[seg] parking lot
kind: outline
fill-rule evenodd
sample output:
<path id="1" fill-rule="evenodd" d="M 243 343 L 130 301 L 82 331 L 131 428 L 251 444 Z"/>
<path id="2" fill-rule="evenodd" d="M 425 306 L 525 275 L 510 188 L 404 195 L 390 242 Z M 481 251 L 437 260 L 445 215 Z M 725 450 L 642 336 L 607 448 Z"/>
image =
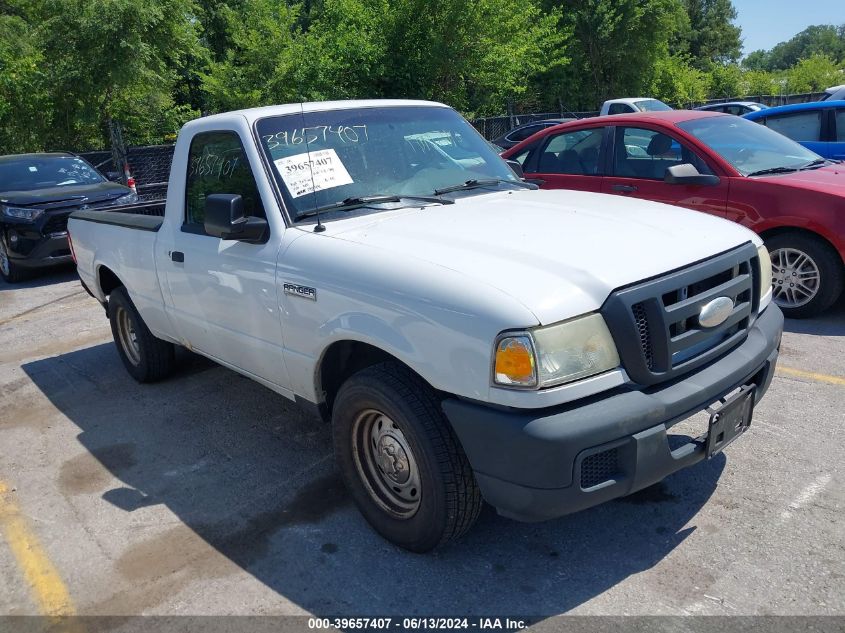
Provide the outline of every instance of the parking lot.
<path id="1" fill-rule="evenodd" d="M 184 352 L 179 374 L 162 384 L 138 385 L 120 364 L 102 308 L 82 290 L 72 271 L 62 271 L 16 286 L 0 286 L 0 614 L 74 613 L 96 615 L 171 614 L 461 615 L 512 614 L 541 617 L 563 614 L 845 614 L 845 441 L 845 299 L 823 317 L 809 321 L 787 321 L 778 373 L 766 398 L 758 405 L 750 432 L 719 455 L 636 495 L 545 524 L 520 524 L 499 517 L 487 507 L 473 531 L 457 543 L 429 555 L 412 555 L 381 540 L 352 506 L 333 468 L 328 427 L 304 415 L 291 402 L 228 370 Z"/>

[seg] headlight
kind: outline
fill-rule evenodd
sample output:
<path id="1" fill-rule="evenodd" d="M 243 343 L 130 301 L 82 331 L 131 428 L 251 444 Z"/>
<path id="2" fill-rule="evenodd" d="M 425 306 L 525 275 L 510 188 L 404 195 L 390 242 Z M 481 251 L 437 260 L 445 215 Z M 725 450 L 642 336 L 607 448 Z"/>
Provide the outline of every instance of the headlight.
<path id="1" fill-rule="evenodd" d="M 31 222 L 43 215 L 44 211 L 43 209 L 33 208 L 24 208 L 4 206 L 2 208 L 2 213 L 7 217 Z"/>
<path id="2" fill-rule="evenodd" d="M 758 247 L 758 258 L 760 278 L 760 302 L 758 311 L 762 311 L 771 301 L 772 283 L 772 266 L 770 256 L 767 248 L 765 244 Z"/>
<path id="3" fill-rule="evenodd" d="M 131 192 L 113 200 L 113 204 L 117 205 L 134 203 L 138 201 L 138 197 L 135 192 Z"/>
<path id="4" fill-rule="evenodd" d="M 562 384 L 610 370 L 619 366 L 620 362 L 617 350 L 604 320 L 600 314 L 591 314 L 561 323 L 516 334 L 504 334 L 497 340 L 493 374 L 495 385 L 523 388 L 541 388 Z"/>

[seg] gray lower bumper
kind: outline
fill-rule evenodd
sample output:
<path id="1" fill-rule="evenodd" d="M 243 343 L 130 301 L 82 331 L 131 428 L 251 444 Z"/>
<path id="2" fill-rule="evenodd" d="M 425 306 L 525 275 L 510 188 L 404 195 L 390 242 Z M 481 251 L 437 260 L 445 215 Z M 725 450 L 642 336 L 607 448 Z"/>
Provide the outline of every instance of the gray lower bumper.
<path id="1" fill-rule="evenodd" d="M 652 485 L 673 472 L 702 460 L 706 454 L 702 443 L 690 442 L 671 451 L 666 431 L 674 424 L 698 412 L 741 385 L 755 382 L 758 402 L 769 387 L 775 368 L 783 325 L 782 313 L 771 304 L 755 322 L 744 342 L 723 357 L 687 376 L 643 390 L 617 390 L 550 409 L 536 410 L 503 410 L 457 399 L 447 399 L 442 405 L 468 456 L 485 499 L 503 515 L 526 521 L 542 520 L 574 512 Z M 596 469 L 609 468 L 613 474 L 605 481 L 593 486 Z"/>

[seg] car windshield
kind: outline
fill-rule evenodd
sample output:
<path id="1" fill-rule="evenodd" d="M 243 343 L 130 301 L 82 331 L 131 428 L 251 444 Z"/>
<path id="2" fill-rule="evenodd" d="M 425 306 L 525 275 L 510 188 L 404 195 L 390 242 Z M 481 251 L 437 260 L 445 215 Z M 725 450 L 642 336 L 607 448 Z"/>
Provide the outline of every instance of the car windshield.
<path id="1" fill-rule="evenodd" d="M 256 124 L 264 153 L 273 167 L 274 177 L 294 218 L 301 218 L 326 207 L 373 196 L 431 196 L 453 186 L 467 184 L 467 189 L 449 192 L 450 196 L 475 194 L 496 187 L 525 186 L 490 145 L 454 110 L 443 107 L 419 106 L 383 106 L 376 108 L 353 108 L 292 114 L 261 119 Z"/>
<path id="2" fill-rule="evenodd" d="M 72 156 L 59 156 L 36 155 L 16 157 L 0 161 L 0 191 L 29 191 L 48 188 L 86 184 L 96 184 L 104 181 L 103 177 L 83 159 Z"/>
<path id="3" fill-rule="evenodd" d="M 636 107 L 641 111 L 647 112 L 652 111 L 668 111 L 673 109 L 671 107 L 661 101 L 654 99 L 650 99 L 646 100 L 642 100 L 635 102 Z"/>
<path id="4" fill-rule="evenodd" d="M 764 126 L 742 118 L 722 116 L 715 116 L 689 120 L 676 125 L 697 138 L 727 161 L 743 175 L 753 174 L 758 172 L 783 171 L 798 169 L 821 158 L 818 155 L 784 136 Z"/>

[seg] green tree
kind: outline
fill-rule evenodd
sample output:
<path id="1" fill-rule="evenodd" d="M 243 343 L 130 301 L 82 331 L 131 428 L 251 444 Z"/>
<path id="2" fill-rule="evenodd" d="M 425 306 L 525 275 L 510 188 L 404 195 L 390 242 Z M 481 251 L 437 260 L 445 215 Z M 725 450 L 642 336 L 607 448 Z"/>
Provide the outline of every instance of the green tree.
<path id="1" fill-rule="evenodd" d="M 706 100 L 708 92 L 708 77 L 704 72 L 694 67 L 685 56 L 671 55 L 656 61 L 653 81 L 649 92 L 653 96 L 678 107 L 687 107 Z"/>
<path id="2" fill-rule="evenodd" d="M 48 146 L 81 149 L 106 143 L 109 121 L 116 120 L 124 124 L 126 140 L 132 143 L 150 142 L 178 128 L 181 123 L 197 114 L 187 103 L 177 104 L 173 97 L 175 84 L 191 72 L 186 63 L 202 57 L 193 20 L 193 6 L 189 0 L 147 0 L 143 3 L 126 0 L 47 0 L 44 6 L 49 15 L 42 27 L 44 60 L 51 60 L 47 69 L 54 121 L 53 134 Z"/>
<path id="3" fill-rule="evenodd" d="M 741 52 L 741 29 L 734 24 L 737 14 L 731 0 L 683 0 L 689 21 L 689 30 L 684 34 L 688 42 L 687 50 L 694 65 L 703 70 L 708 69 L 712 63 L 721 64 L 737 61 Z"/>
<path id="4" fill-rule="evenodd" d="M 743 95 L 743 73 L 739 66 L 735 64 L 713 64 L 710 69 L 709 74 L 709 81 L 708 92 L 711 98 L 729 98 Z"/>
<path id="5" fill-rule="evenodd" d="M 0 154 L 21 152 L 40 148 L 43 138 L 48 134 L 51 118 L 44 115 L 50 111 L 42 70 L 44 64 L 42 52 L 38 43 L 38 31 L 19 15 L 6 14 L 0 16 Z"/>
<path id="6" fill-rule="evenodd" d="M 816 55 L 824 55 L 835 61 L 845 61 L 845 23 L 838 26 L 832 25 L 814 25 L 806 28 L 787 41 L 779 43 L 769 51 L 754 51 L 743 61 L 743 65 L 751 69 L 775 71 L 780 70 L 787 70 L 800 61 Z"/>
<path id="7" fill-rule="evenodd" d="M 596 109 L 605 99 L 623 96 L 637 96 L 647 92 L 653 82 L 656 63 L 668 55 L 669 43 L 684 26 L 687 19 L 680 0 L 550 0 L 545 6 L 562 10 L 564 24 L 571 28 L 573 34 L 567 53 L 572 62 L 559 75 L 559 83 L 565 87 L 564 101 L 572 109 Z"/>
<path id="8" fill-rule="evenodd" d="M 836 63 L 828 56 L 821 54 L 815 54 L 808 58 L 801 60 L 786 72 L 787 86 L 788 92 L 792 93 L 815 92 L 823 90 L 828 87 L 842 82 L 845 75 L 845 67 Z"/>

